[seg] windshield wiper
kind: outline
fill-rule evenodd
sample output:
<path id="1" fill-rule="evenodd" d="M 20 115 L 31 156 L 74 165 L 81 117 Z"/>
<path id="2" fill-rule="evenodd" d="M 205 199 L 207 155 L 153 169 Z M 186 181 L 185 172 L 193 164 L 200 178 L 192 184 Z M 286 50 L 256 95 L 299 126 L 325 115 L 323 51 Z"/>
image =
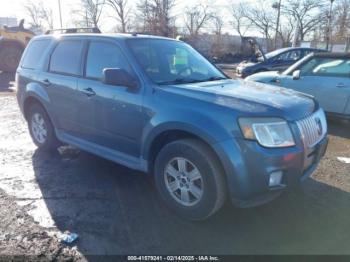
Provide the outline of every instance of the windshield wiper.
<path id="1" fill-rule="evenodd" d="M 214 81 L 228 79 L 225 77 L 213 76 L 211 77 L 210 77 L 206 79 L 202 80 L 203 82 L 210 81 Z"/>
<path id="2" fill-rule="evenodd" d="M 213 76 L 206 79 L 190 79 L 178 78 L 174 80 L 166 81 L 157 83 L 160 85 L 175 84 L 180 84 L 195 83 L 204 82 L 220 80 L 227 79 L 226 77 Z"/>
<path id="3" fill-rule="evenodd" d="M 173 80 L 160 82 L 157 84 L 161 85 L 176 84 L 181 84 L 194 83 L 199 81 L 201 80 L 191 79 L 178 78 Z"/>

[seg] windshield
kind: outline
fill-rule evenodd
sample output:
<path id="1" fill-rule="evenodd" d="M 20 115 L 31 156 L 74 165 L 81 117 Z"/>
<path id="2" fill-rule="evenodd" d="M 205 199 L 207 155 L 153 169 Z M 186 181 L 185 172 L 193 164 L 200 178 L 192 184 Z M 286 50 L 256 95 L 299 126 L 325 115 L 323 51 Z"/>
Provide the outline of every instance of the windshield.
<path id="1" fill-rule="evenodd" d="M 274 51 L 273 51 L 266 54 L 265 53 L 265 57 L 268 59 L 271 58 L 280 54 L 284 51 L 286 50 L 284 49 L 279 49 Z"/>
<path id="2" fill-rule="evenodd" d="M 195 50 L 185 43 L 171 40 L 155 39 L 131 39 L 127 41 L 131 51 L 138 61 L 140 65 L 153 82 L 161 85 L 164 84 L 180 84 L 218 80 L 227 78 L 227 77 Z"/>

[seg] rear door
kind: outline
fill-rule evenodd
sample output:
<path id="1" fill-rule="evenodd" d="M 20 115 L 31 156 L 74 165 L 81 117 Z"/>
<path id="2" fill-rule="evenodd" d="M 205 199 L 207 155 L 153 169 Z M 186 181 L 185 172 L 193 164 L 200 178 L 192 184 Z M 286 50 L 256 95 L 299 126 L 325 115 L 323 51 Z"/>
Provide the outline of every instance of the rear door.
<path id="1" fill-rule="evenodd" d="M 345 108 L 350 96 L 350 59 L 346 58 L 316 58 L 311 59 L 311 60 L 300 68 L 301 74 L 301 78 L 298 80 L 293 80 L 292 77 L 282 79 L 281 86 L 291 87 L 296 90 L 313 95 L 320 103 L 323 108 L 328 112 L 343 114 L 345 109 Z"/>
<path id="2" fill-rule="evenodd" d="M 81 61 L 83 46 L 83 41 L 78 39 L 63 39 L 57 43 L 51 54 L 48 64 L 48 70 L 42 74 L 42 83 L 46 85 L 50 99 L 52 108 L 56 117 L 56 127 L 68 133 L 76 135 L 79 128 L 77 120 L 79 119 L 79 113 L 77 105 L 77 80 L 81 75 Z"/>
<path id="3" fill-rule="evenodd" d="M 77 105 L 80 113 L 81 133 L 84 139 L 98 145 L 130 155 L 138 156 L 139 152 L 139 143 L 142 133 L 142 112 L 141 108 L 142 102 L 142 88 L 135 90 L 131 90 L 123 86 L 113 86 L 102 83 L 103 69 L 108 68 L 122 68 L 134 76 L 136 76 L 121 48 L 114 41 L 102 40 L 91 40 L 88 45 L 87 49 L 85 67 L 84 77 L 78 80 L 79 102 Z"/>

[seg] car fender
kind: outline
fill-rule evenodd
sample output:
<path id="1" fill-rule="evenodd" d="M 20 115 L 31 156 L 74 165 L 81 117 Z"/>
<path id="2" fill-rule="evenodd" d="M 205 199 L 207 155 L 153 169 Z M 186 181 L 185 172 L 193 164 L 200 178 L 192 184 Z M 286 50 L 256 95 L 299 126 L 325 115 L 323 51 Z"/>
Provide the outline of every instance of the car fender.
<path id="1" fill-rule="evenodd" d="M 183 131 L 194 135 L 198 137 L 210 145 L 217 143 L 218 141 L 226 139 L 233 135 L 228 133 L 224 127 L 220 126 L 218 122 L 205 115 L 199 113 L 195 111 L 190 112 L 183 110 L 176 110 L 176 112 L 169 113 L 169 111 L 165 112 L 166 116 L 160 114 L 152 118 L 145 127 L 142 138 L 142 145 L 141 154 L 144 159 L 148 159 L 148 154 L 154 140 L 161 134 L 168 131 Z"/>
<path id="2" fill-rule="evenodd" d="M 227 187 L 231 194 L 233 196 L 238 198 L 248 192 L 249 192 L 249 175 L 245 173 L 246 168 L 242 168 L 245 164 L 242 155 L 242 150 L 239 143 L 240 138 L 231 137 L 222 141 L 217 137 L 210 134 L 206 130 L 206 128 L 200 128 L 194 123 L 186 123 L 178 121 L 163 122 L 152 128 L 151 132 L 145 134 L 142 152 L 142 156 L 145 161 L 148 161 L 150 157 L 156 157 L 150 155 L 152 144 L 155 139 L 164 132 L 176 130 L 179 131 L 184 131 L 195 135 L 208 144 L 218 158 L 223 169 L 225 178 L 227 182 Z M 219 127 L 214 124 L 210 127 L 211 133 L 221 132 Z M 150 170 L 150 166 L 148 166 L 148 170 Z"/>

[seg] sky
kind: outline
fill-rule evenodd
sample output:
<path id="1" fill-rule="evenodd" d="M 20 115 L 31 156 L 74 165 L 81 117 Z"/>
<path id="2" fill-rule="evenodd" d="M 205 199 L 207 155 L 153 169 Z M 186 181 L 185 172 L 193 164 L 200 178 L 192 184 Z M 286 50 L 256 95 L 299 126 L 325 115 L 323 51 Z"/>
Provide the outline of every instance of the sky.
<path id="1" fill-rule="evenodd" d="M 0 17 L 17 17 L 19 20 L 28 17 L 23 7 L 28 0 L 0 0 Z M 80 0 L 61 0 L 62 15 L 63 23 L 63 27 L 69 27 L 72 13 L 72 10 L 76 10 L 79 5 Z M 181 16 L 185 7 L 189 5 L 192 6 L 197 4 L 204 3 L 208 2 L 210 0 L 194 0 L 190 1 L 186 0 L 176 0 L 176 5 L 173 11 L 173 13 L 177 18 L 176 22 L 178 26 L 183 26 L 183 20 Z M 228 19 L 224 19 L 224 25 L 223 32 L 234 33 L 230 27 L 229 18 L 228 7 L 233 3 L 238 2 L 237 0 L 216 0 L 214 5 L 214 7 L 222 10 L 223 16 Z M 51 7 L 53 11 L 54 21 L 54 28 L 60 28 L 59 17 L 58 4 L 58 0 L 42 0 L 45 6 Z M 101 25 L 102 31 L 108 31 L 112 30 L 113 26 L 112 27 L 113 21 L 107 15 L 101 19 Z M 134 6 L 137 1 L 133 0 L 129 0 L 129 4 Z M 205 30 L 209 32 L 213 30 L 212 26 L 208 26 Z M 254 0 L 241 0 L 240 2 L 254 2 Z M 36 0 L 30 0 L 35 2 Z M 41 0 L 37 0 L 39 2 Z"/>

